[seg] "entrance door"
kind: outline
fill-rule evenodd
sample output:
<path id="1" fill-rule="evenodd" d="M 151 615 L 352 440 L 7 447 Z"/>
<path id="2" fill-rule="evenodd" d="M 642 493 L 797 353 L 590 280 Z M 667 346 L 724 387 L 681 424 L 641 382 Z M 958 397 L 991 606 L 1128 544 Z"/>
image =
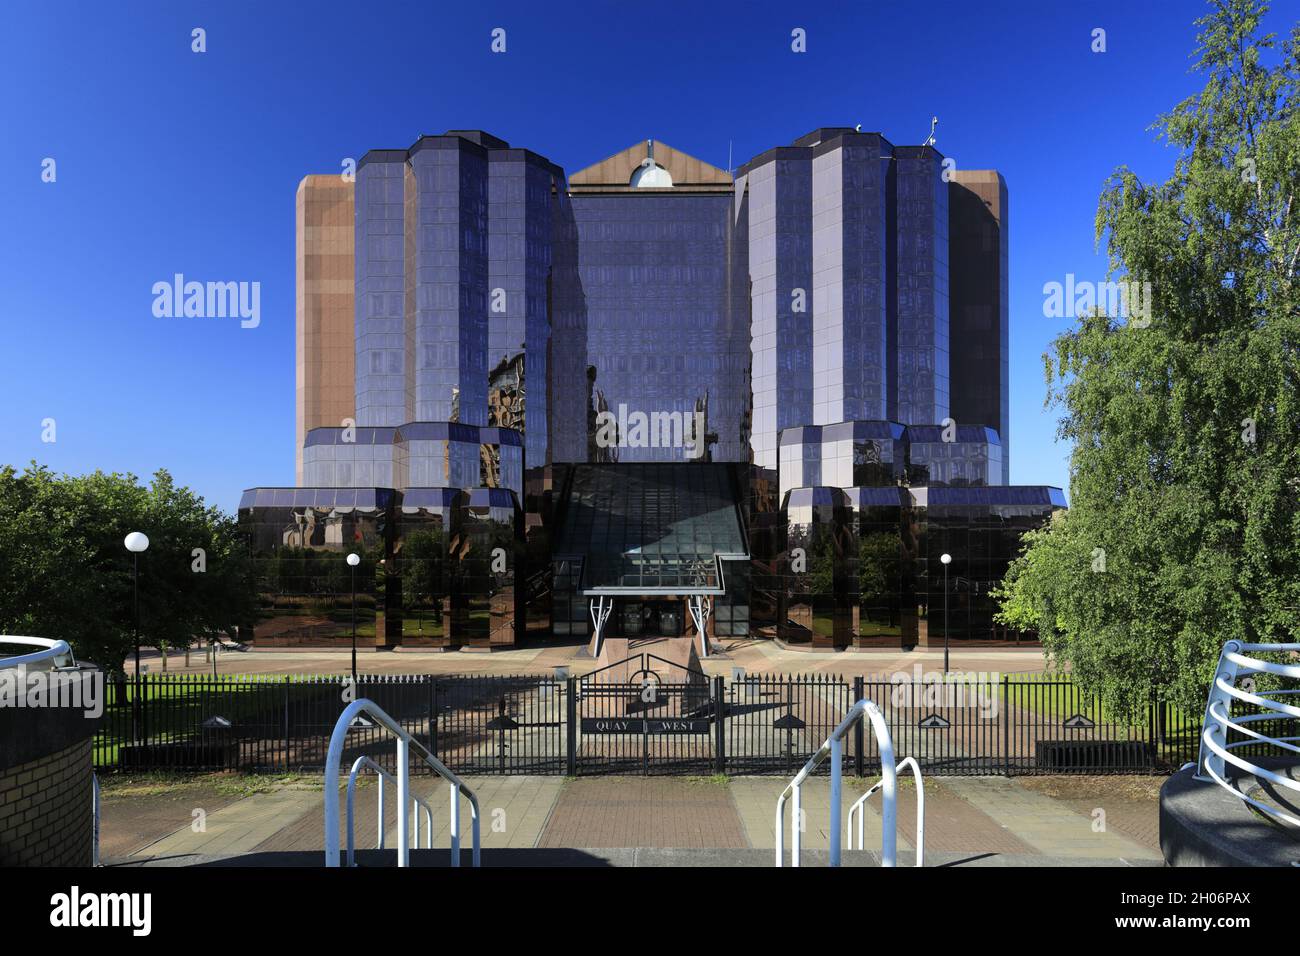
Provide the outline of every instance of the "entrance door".
<path id="1" fill-rule="evenodd" d="M 675 604 L 668 606 L 662 606 L 659 611 L 659 635 L 665 637 L 676 637 L 682 634 L 682 616 L 680 604 Z"/>

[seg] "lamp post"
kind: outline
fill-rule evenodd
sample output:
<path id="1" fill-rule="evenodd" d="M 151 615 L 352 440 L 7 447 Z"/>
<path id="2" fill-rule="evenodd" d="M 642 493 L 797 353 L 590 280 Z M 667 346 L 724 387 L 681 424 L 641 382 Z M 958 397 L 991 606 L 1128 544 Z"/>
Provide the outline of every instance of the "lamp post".
<path id="1" fill-rule="evenodd" d="M 356 568 L 360 562 L 360 556 L 355 553 L 348 553 L 346 560 L 351 569 L 352 611 L 352 651 L 351 664 L 353 688 L 355 693 L 357 686 L 357 655 L 356 632 Z"/>
<path id="2" fill-rule="evenodd" d="M 139 729 L 141 678 L 139 620 L 138 571 L 139 554 L 148 549 L 150 539 L 142 532 L 131 532 L 124 538 L 124 546 L 133 556 L 133 596 L 135 689 L 132 713 L 132 724 L 133 742 L 138 744 L 140 740 Z"/>
<path id="3" fill-rule="evenodd" d="M 948 601 L 948 567 L 953 559 L 949 553 L 943 553 L 940 558 L 944 568 L 944 672 L 946 677 L 949 669 L 949 624 Z"/>

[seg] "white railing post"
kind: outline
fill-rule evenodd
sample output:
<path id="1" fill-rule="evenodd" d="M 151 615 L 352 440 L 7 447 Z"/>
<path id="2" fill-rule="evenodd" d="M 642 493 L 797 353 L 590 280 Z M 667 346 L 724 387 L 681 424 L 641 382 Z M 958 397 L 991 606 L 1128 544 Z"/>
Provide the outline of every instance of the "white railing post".
<path id="1" fill-rule="evenodd" d="M 792 856 L 791 863 L 792 867 L 800 867 L 802 829 L 801 784 L 795 784 L 792 796 L 791 839 L 791 852 Z"/>
<path id="2" fill-rule="evenodd" d="M 861 850 L 865 848 L 865 805 L 858 806 L 857 829 L 857 849 Z M 850 814 L 850 823 L 852 820 L 852 808 Z"/>
<path id="3" fill-rule="evenodd" d="M 378 779 L 377 834 L 377 845 L 380 850 L 385 849 L 386 836 L 384 798 L 385 792 L 385 775 L 381 773 Z"/>
<path id="4" fill-rule="evenodd" d="M 880 711 L 873 702 L 867 701 L 865 709 L 878 742 L 883 774 L 882 843 L 882 867 L 896 867 L 897 831 L 896 818 L 897 772 L 892 741 L 887 725 Z"/>
<path id="5" fill-rule="evenodd" d="M 347 729 L 340 718 L 332 734 L 327 754 L 324 778 L 325 820 L 325 866 L 330 867 L 338 867 L 340 862 L 339 809 L 339 765 Z M 351 717 L 345 710 L 344 716 Z"/>
<path id="6" fill-rule="evenodd" d="M 870 721 L 873 734 L 879 742 L 883 773 L 882 780 L 856 801 L 849 811 L 847 822 L 848 838 L 851 848 L 854 813 L 858 813 L 858 848 L 863 849 L 865 801 L 878 790 L 883 790 L 882 833 L 882 866 L 896 867 L 897 843 L 897 767 L 911 764 L 918 788 L 918 866 L 923 864 L 924 830 L 924 795 L 919 764 L 910 756 L 900 764 L 895 763 L 892 739 L 882 713 L 874 703 L 864 698 L 853 705 L 832 733 L 778 797 L 775 818 L 775 865 L 784 866 L 784 810 L 787 796 L 792 796 L 792 813 L 791 866 L 800 866 L 802 826 L 801 788 L 803 783 L 829 754 L 831 760 L 829 813 L 830 817 L 829 860 L 831 866 L 840 866 L 842 862 L 843 817 L 842 808 L 842 782 L 844 738 L 864 715 Z"/>
<path id="7" fill-rule="evenodd" d="M 420 806 L 416 800 L 412 800 L 410 810 L 413 817 L 413 827 L 411 837 L 413 846 L 418 849 L 420 844 L 421 819 Z"/>
<path id="8" fill-rule="evenodd" d="M 784 810 L 786 799 L 786 793 L 784 790 L 778 800 L 775 817 L 775 865 L 781 868 L 784 864 L 784 831 L 785 827 Z"/>
<path id="9" fill-rule="evenodd" d="M 397 804 L 399 808 L 398 823 L 398 867 L 409 867 L 409 825 L 410 805 L 409 782 L 409 742 L 400 736 L 397 741 Z"/>
<path id="10" fill-rule="evenodd" d="M 450 813 L 449 823 L 451 838 L 451 854 L 450 865 L 455 868 L 460 866 L 460 839 L 459 816 L 459 788 L 453 783 L 449 783 Z"/>
<path id="11" fill-rule="evenodd" d="M 925 810 L 925 802 L 924 787 L 920 770 L 915 758 L 909 756 L 903 762 L 912 764 L 917 792 L 917 839 L 915 848 L 916 856 L 916 867 L 924 867 L 924 858 L 925 836 L 924 830 Z"/>
<path id="12" fill-rule="evenodd" d="M 831 740 L 830 796 L 829 845 L 830 866 L 838 868 L 841 864 L 841 829 L 842 765 L 842 740 L 837 736 Z"/>
<path id="13" fill-rule="evenodd" d="M 925 802 L 923 777 L 918 763 L 914 757 L 908 756 L 896 764 L 898 769 L 910 767 L 917 791 L 917 819 L 915 848 L 916 852 L 916 866 L 924 866 L 924 828 Z M 885 787 L 885 775 L 881 779 L 864 793 L 849 809 L 847 830 L 850 848 L 854 848 L 853 836 L 854 816 L 857 813 L 857 849 L 864 849 L 864 829 L 865 805 L 869 798 Z"/>
<path id="14" fill-rule="evenodd" d="M 354 824 L 354 801 L 356 781 L 356 764 L 349 776 L 347 785 L 346 814 L 346 851 L 347 867 L 355 867 Z"/>
<path id="15" fill-rule="evenodd" d="M 470 802 L 471 812 L 472 844 L 472 866 L 476 868 L 480 866 L 481 862 L 480 855 L 480 817 L 479 808 L 475 799 Z"/>
<path id="16" fill-rule="evenodd" d="M 398 866 L 410 866 L 409 852 L 412 842 L 419 848 L 420 812 L 424 814 L 425 848 L 433 848 L 434 816 L 432 807 L 422 798 L 411 793 L 409 764 L 412 750 L 442 779 L 451 786 L 452 826 L 455 865 L 459 865 L 459 801 L 461 797 L 468 799 L 471 810 L 473 842 L 473 866 L 481 866 L 480 839 L 480 810 L 477 795 L 397 722 L 371 701 L 364 699 L 349 704 L 336 722 L 326 759 L 325 781 L 326 866 L 339 866 L 339 802 L 338 781 L 341 756 L 352 719 L 361 713 L 367 713 L 396 737 L 397 757 L 396 801 L 398 816 Z M 347 787 L 348 810 L 347 817 L 348 863 L 354 865 L 355 777 L 366 766 L 379 776 L 377 818 L 377 842 L 381 850 L 386 844 L 384 807 L 385 781 L 392 776 L 368 756 L 362 755 L 353 764 Z"/>

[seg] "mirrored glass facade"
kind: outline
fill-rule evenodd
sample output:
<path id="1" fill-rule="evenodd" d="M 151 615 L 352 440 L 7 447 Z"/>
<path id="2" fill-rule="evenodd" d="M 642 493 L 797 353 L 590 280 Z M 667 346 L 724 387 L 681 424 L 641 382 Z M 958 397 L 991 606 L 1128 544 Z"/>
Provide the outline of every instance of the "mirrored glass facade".
<path id="1" fill-rule="evenodd" d="M 928 424 L 941 422 L 949 416 L 949 354 L 948 185 L 942 175 L 942 156 L 933 147 L 897 147 L 895 154 L 897 266 L 896 397 L 895 419 L 904 424 Z"/>
<path id="2" fill-rule="evenodd" d="M 858 559 L 852 507 L 849 497 L 843 490 L 823 487 L 799 488 L 786 496 L 784 507 L 787 519 L 786 547 L 780 562 L 785 579 L 785 601 L 784 616 L 777 626 L 778 636 L 789 644 L 841 649 L 852 643 L 853 608 L 858 590 L 857 569 Z"/>
<path id="3" fill-rule="evenodd" d="M 913 426 L 907 426 L 906 433 L 909 461 L 909 483 L 917 485 L 944 486 L 979 486 L 1000 484 L 1004 464 L 1003 451 L 996 430 L 981 426 Z"/>
<path id="4" fill-rule="evenodd" d="M 237 516 L 250 551 L 256 581 L 259 616 L 252 638 L 259 646 L 282 647 L 314 646 L 351 647 L 353 584 L 356 590 L 356 628 L 358 646 L 387 646 L 382 561 L 391 554 L 395 493 L 388 489 L 263 488 L 244 493 Z M 356 552 L 362 561 L 355 571 L 345 563 L 346 554 Z"/>
<path id="5" fill-rule="evenodd" d="M 746 461 L 748 457 L 750 335 L 746 244 L 734 227 L 732 191 L 675 193 L 671 190 L 634 190 L 573 194 L 571 202 L 579 256 L 572 296 L 580 301 L 585 338 L 583 374 L 553 381 L 559 404 L 617 418 L 619 427 L 602 438 L 597 420 L 588 414 L 556 425 L 562 429 L 587 426 L 585 440 L 562 443 L 581 461 Z M 623 423 L 636 414 L 673 422 L 668 432 L 652 426 L 642 441 Z M 682 433 L 702 428 L 704 449 L 697 449 Z"/>
<path id="6" fill-rule="evenodd" d="M 883 642 L 905 647 L 933 640 L 933 543 L 940 525 L 968 596 L 947 618 L 949 636 L 983 637 L 991 630 L 986 587 L 1006 566 L 1023 531 L 1065 505 L 1058 490 L 1009 486 L 1008 423 L 1007 188 L 996 171 L 952 171 L 934 146 L 895 146 L 878 133 L 825 126 L 760 154 L 732 173 L 649 139 L 568 175 L 547 158 L 475 129 L 421 137 L 408 148 L 370 150 L 358 165 L 355 188 L 329 192 L 330 225 L 352 219 L 351 243 L 323 231 L 324 218 L 299 217 L 300 296 L 350 295 L 350 311 L 317 308 L 312 329 L 300 328 L 300 365 L 334 369 L 347 381 L 314 381 L 317 427 L 302 424 L 300 489 L 250 489 L 239 511 L 264 580 L 268 640 L 336 640 L 339 554 L 362 548 L 366 639 L 382 646 L 501 647 L 531 636 L 578 637 L 592 631 L 591 600 L 613 596 L 612 630 L 626 636 L 692 633 L 686 601 L 709 598 L 708 637 L 771 637 L 830 649 Z M 316 361 L 312 348 L 342 347 L 355 340 L 355 366 Z"/>
<path id="7" fill-rule="evenodd" d="M 1008 487 L 918 489 L 914 495 L 917 550 L 916 586 L 921 642 L 932 646 L 942 644 L 945 628 L 952 639 L 999 639 L 1007 636 L 992 619 L 997 607 L 989 592 L 1001 581 L 1011 560 L 1020 553 L 1022 534 L 1047 522 L 1054 511 L 1065 508 L 1065 498 L 1058 488 L 1012 486 Z M 952 556 L 946 578 L 940 556 L 946 553 Z M 947 596 L 947 618 L 944 609 L 945 588 Z"/>

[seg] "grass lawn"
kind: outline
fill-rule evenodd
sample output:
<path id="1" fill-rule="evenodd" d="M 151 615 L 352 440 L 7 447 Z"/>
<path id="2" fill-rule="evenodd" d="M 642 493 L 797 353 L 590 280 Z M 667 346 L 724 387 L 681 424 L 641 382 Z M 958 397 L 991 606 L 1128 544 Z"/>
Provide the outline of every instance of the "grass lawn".
<path id="1" fill-rule="evenodd" d="M 141 683 L 141 700 L 145 701 L 143 731 L 153 744 L 187 740 L 203 721 L 218 715 L 231 721 L 236 726 L 254 724 L 275 727 L 282 723 L 287 692 L 289 706 L 336 693 L 336 687 L 326 683 L 257 675 L 186 675 L 170 675 L 163 682 L 152 679 L 158 675 L 148 675 Z M 95 764 L 101 766 L 117 766 L 121 748 L 132 741 L 132 714 L 137 686 L 133 680 L 127 680 L 125 697 L 119 700 L 116 690 L 109 695 L 113 702 L 105 707 L 105 715 L 93 743 Z M 223 731 L 212 730 L 199 734 L 215 744 Z"/>

